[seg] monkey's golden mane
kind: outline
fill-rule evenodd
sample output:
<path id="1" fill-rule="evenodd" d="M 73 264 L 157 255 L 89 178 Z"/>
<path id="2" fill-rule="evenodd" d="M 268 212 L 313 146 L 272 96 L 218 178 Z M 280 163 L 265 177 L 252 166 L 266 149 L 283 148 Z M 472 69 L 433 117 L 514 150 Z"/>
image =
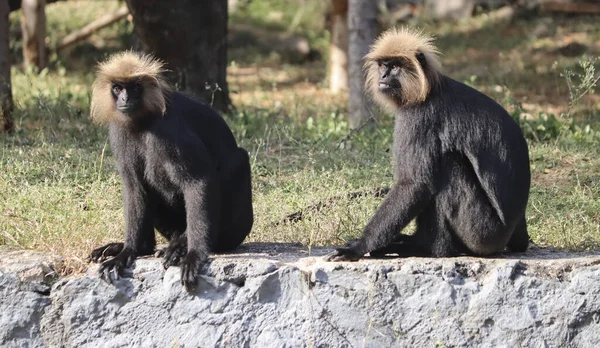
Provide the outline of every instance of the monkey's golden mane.
<path id="1" fill-rule="evenodd" d="M 138 53 L 131 51 L 125 51 L 111 55 L 107 60 L 98 64 L 96 78 L 92 86 L 92 95 L 90 113 L 93 120 L 99 123 L 107 123 L 113 121 L 125 121 L 129 120 L 116 109 L 114 99 L 111 92 L 113 83 L 124 83 L 135 81 L 142 85 L 142 113 L 152 113 L 161 115 L 165 113 L 167 99 L 172 90 L 168 82 L 164 79 L 163 74 L 166 70 L 162 61 L 150 55 Z"/>
<path id="2" fill-rule="evenodd" d="M 418 30 L 404 27 L 399 29 L 392 28 L 382 33 L 371 47 L 369 52 L 365 57 L 364 69 L 366 72 L 365 89 L 375 102 L 386 108 L 396 109 L 417 104 L 425 101 L 432 88 L 439 83 L 440 69 L 440 64 L 438 60 L 439 51 L 433 44 L 433 38 Z M 414 67 L 402 76 L 401 87 L 401 100 L 384 95 L 379 91 L 378 84 L 379 77 L 378 66 L 378 60 L 400 59 L 407 62 L 407 66 Z M 423 53 L 426 62 L 424 70 L 415 56 L 419 53 Z"/>

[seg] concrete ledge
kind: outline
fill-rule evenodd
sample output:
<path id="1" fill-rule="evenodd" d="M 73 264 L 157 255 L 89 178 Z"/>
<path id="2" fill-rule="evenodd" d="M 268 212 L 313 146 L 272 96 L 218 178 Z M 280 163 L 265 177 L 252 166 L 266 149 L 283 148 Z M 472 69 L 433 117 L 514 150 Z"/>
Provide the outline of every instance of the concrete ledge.
<path id="1" fill-rule="evenodd" d="M 485 259 L 466 257 L 440 259 L 418 258 L 365 259 L 355 263 L 327 263 L 321 257 L 332 249 L 321 248 L 311 249 L 288 244 L 249 243 L 243 246 L 234 254 L 217 255 L 205 269 L 198 291 L 192 294 L 185 292 L 180 284 L 178 268 L 163 269 L 159 259 L 151 258 L 138 259 L 129 276 L 118 281 L 114 287 L 96 277 L 96 266 L 91 266 L 87 274 L 57 279 L 53 272 L 53 259 L 40 253 L 0 251 L 0 346 L 5 347 L 367 347 L 447 346 L 468 347 L 600 347 L 600 252 L 569 253 L 540 250 Z"/>

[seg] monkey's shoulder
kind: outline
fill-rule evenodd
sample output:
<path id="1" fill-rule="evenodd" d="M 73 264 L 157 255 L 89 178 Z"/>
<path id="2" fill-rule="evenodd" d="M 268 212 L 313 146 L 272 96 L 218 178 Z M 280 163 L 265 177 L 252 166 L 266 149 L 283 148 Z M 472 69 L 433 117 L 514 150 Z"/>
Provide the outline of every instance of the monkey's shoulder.
<path id="1" fill-rule="evenodd" d="M 178 123 L 184 123 L 188 128 L 206 131 L 208 134 L 217 132 L 220 135 L 225 135 L 231 133 L 230 129 L 225 120 L 216 110 L 206 103 L 187 93 L 181 92 L 172 92 L 168 98 L 165 116 L 166 119 L 179 118 Z M 172 122 L 170 119 L 168 122 Z"/>
<path id="2" fill-rule="evenodd" d="M 221 115 L 209 105 L 199 99 L 193 95 L 185 92 L 174 91 L 170 93 L 167 99 L 166 112 L 168 114 L 175 114 L 204 119 L 222 119 Z"/>
<path id="3" fill-rule="evenodd" d="M 434 98 L 436 97 L 441 101 L 440 105 L 462 114 L 469 115 L 469 113 L 480 114 L 481 111 L 485 111 L 485 115 L 489 117 L 496 117 L 503 118 L 509 116 L 505 108 L 492 98 L 477 89 L 462 82 L 458 81 L 444 75 L 440 82 L 439 92 L 433 94 Z"/>

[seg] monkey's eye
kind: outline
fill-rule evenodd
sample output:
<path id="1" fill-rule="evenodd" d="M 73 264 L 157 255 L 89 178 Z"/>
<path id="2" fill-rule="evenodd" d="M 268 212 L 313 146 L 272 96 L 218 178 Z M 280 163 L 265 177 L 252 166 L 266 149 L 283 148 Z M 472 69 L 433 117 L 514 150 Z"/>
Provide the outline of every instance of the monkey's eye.
<path id="1" fill-rule="evenodd" d="M 123 89 L 123 87 L 119 85 L 115 84 L 113 84 L 113 92 L 117 94 L 119 94 Z"/>
<path id="2" fill-rule="evenodd" d="M 379 68 L 380 72 L 385 72 L 387 69 L 387 67 L 383 64 L 379 64 Z"/>
<path id="3" fill-rule="evenodd" d="M 401 68 L 397 65 L 394 65 L 392 69 L 395 73 L 396 72 Z"/>

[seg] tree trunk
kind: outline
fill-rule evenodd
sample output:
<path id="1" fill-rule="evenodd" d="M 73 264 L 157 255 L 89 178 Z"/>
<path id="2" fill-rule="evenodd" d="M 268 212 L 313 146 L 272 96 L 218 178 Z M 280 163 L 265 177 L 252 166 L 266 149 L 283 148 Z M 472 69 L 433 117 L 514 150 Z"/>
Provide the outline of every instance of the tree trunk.
<path id="1" fill-rule="evenodd" d="M 46 33 L 46 21 L 45 10 L 46 0 L 22 0 L 21 7 L 21 21 L 23 48 L 23 57 L 25 66 L 34 65 L 40 70 L 45 67 L 47 62 L 45 41 Z"/>
<path id="2" fill-rule="evenodd" d="M 227 110 L 230 105 L 226 77 L 227 55 L 227 24 L 228 20 L 227 5 L 227 0 L 200 1 L 196 0 L 174 0 L 170 1 L 152 0 L 126 0 L 129 10 L 133 17 L 134 27 L 134 33 L 140 41 L 142 50 L 153 54 L 167 63 L 167 67 L 172 71 L 169 77 L 175 84 L 177 88 L 189 91 L 221 111 Z"/>
<path id="3" fill-rule="evenodd" d="M 332 0 L 332 18 L 330 53 L 329 69 L 330 83 L 330 90 L 333 94 L 343 90 L 348 90 L 348 0 Z"/>
<path id="4" fill-rule="evenodd" d="M 21 9 L 22 1 L 23 0 L 8 0 L 10 8 L 10 12 L 15 11 Z M 48 4 L 60 1 L 67 1 L 65 0 L 46 0 L 46 4 Z"/>
<path id="5" fill-rule="evenodd" d="M 366 0 L 348 0 L 348 20 L 349 40 L 348 44 L 349 72 L 349 85 L 350 89 L 349 98 L 349 121 L 352 128 L 358 127 L 371 119 L 371 114 L 368 99 L 364 93 L 364 88 L 363 58 L 368 51 L 370 45 L 374 42 L 378 25 L 377 17 L 378 11 L 378 1 Z"/>
<path id="6" fill-rule="evenodd" d="M 13 103 L 11 87 L 11 66 L 9 57 L 9 5 L 7 1 L 0 0 L 0 97 L 1 111 L 0 120 L 2 128 L 5 132 L 11 132 L 14 127 L 12 116 L 13 108 Z"/>

